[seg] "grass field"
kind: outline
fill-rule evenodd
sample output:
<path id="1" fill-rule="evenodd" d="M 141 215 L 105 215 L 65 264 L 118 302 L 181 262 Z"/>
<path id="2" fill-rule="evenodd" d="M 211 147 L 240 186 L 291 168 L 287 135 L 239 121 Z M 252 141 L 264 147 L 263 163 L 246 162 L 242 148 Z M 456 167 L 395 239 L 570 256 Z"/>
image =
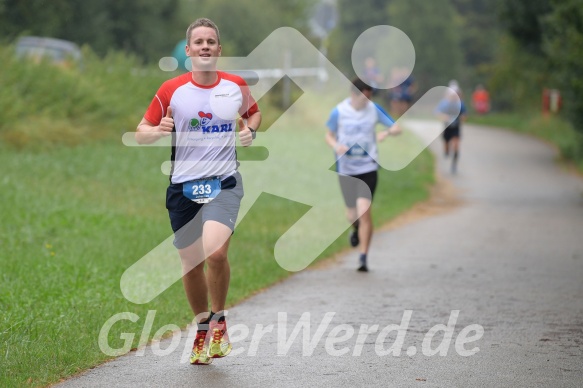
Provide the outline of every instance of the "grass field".
<path id="1" fill-rule="evenodd" d="M 532 135 L 548 142 L 557 148 L 564 162 L 571 164 L 581 173 L 583 173 L 583 133 L 575 130 L 571 124 L 557 116 L 542 116 L 539 112 L 529 114 L 525 113 L 495 113 L 482 116 L 476 115 L 469 116 L 471 123 L 505 128 Z"/>
<path id="2" fill-rule="evenodd" d="M 0 252 L 0 386 L 46 385 L 101 363 L 109 358 L 98 347 L 98 334 L 105 321 L 118 312 L 136 313 L 141 320 L 118 322 L 110 332 L 109 342 L 112 347 L 122 346 L 121 333 L 138 333 L 133 340 L 133 347 L 138 346 L 139 336 L 148 310 L 157 310 L 154 329 L 170 323 L 184 328 L 193 318 L 179 281 L 150 303 L 138 306 L 126 300 L 120 292 L 120 277 L 125 270 L 171 234 L 164 202 L 167 179 L 160 171 L 160 165 L 169 158 L 169 149 L 153 147 L 132 148 L 122 145 L 121 132 L 129 118 L 123 114 L 119 121 L 111 119 L 108 135 L 91 137 L 91 141 L 77 139 L 73 145 L 56 141 L 50 147 L 38 146 L 30 142 L 44 139 L 40 127 L 25 143 L 11 142 L 7 136 L 0 146 L 0 162 L 3 167 L 1 197 Z M 229 307 L 289 275 L 274 259 L 274 246 L 279 237 L 310 209 L 308 205 L 263 192 L 239 225 L 231 246 L 232 279 L 228 300 Z M 399 172 L 382 171 L 373 210 L 376 225 L 382 224 L 426 197 L 434 176 L 432 156 L 425 151 L 411 165 Z M 313 101 L 310 115 L 301 117 L 302 127 L 311 129 L 310 135 L 301 141 L 323 142 L 323 125 L 329 107 Z M 344 233 L 319 256 L 321 260 L 348 246 Z M 73 120 L 83 120 L 82 111 L 74 111 L 74 117 L 63 116 L 62 121 L 68 123 L 65 134 L 75 127 Z M 100 133 L 99 119 L 85 120 L 86 131 Z M 29 119 L 35 124 L 49 119 L 49 115 Z M 3 135 L 18 136 L 18 132 L 4 128 Z M 59 136 L 58 127 L 52 126 L 50 136 Z M 291 121 L 289 131 L 293 134 L 298 124 Z M 317 158 L 333 158 L 327 150 Z M 297 157 L 314 158 L 306 148 L 306 154 Z M 282 166 L 272 165 L 274 171 Z"/>

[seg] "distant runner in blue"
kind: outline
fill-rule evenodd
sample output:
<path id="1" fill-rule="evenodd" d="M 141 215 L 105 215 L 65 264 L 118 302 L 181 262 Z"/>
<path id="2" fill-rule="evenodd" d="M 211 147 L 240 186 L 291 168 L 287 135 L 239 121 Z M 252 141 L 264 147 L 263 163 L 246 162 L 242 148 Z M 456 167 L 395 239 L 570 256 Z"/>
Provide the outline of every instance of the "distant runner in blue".
<path id="1" fill-rule="evenodd" d="M 417 84 L 414 77 L 412 76 L 407 68 L 398 68 L 393 70 L 393 73 L 391 79 L 391 84 L 395 84 L 399 80 L 405 79 L 398 85 L 392 88 L 388 94 L 391 112 L 399 117 L 403 115 L 408 110 L 412 103 L 417 89 Z"/>
<path id="2" fill-rule="evenodd" d="M 457 165 L 459 156 L 459 152 L 461 133 L 461 122 L 466 120 L 466 109 L 464 103 L 459 101 L 462 97 L 461 89 L 455 84 L 449 87 L 450 89 L 439 103 L 437 109 L 437 113 L 443 122 L 452 122 L 445 129 L 442 134 L 444 141 L 444 151 L 445 157 L 449 156 L 451 150 L 453 153 L 451 171 L 454 175 L 457 171 Z"/>
<path id="3" fill-rule="evenodd" d="M 358 78 L 352 81 L 351 95 L 336 106 L 333 110 L 326 124 L 328 128 L 326 135 L 326 143 L 335 150 L 340 185 L 346 207 L 346 215 L 348 220 L 353 226 L 350 236 L 350 242 L 353 247 L 360 245 L 360 254 L 358 271 L 368 272 L 367 256 L 372 236 L 373 228 L 370 208 L 377 183 L 378 157 L 377 141 L 383 141 L 387 136 L 400 134 L 400 130 L 391 117 L 378 105 L 371 101 L 373 88 Z M 377 133 L 375 128 L 380 122 L 386 129 Z"/>

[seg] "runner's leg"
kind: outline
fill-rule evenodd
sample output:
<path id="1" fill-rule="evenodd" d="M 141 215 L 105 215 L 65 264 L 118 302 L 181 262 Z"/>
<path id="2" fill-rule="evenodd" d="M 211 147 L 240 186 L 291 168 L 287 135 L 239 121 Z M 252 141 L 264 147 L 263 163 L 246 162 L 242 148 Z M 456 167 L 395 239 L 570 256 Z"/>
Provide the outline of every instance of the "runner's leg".
<path id="1" fill-rule="evenodd" d="M 230 276 L 230 268 L 227 255 L 232 231 L 229 227 L 217 221 L 211 220 L 207 220 L 203 226 L 203 243 L 207 265 L 207 281 L 211 302 L 211 309 L 216 315 L 212 317 L 209 323 L 209 328 L 210 342 L 208 355 L 212 358 L 220 358 L 224 357 L 230 353 L 232 348 L 227 332 L 227 326 L 224 317 L 224 310 L 229 286 Z"/>
<path id="2" fill-rule="evenodd" d="M 366 198 L 357 198 L 357 213 L 360 215 L 359 220 L 359 227 L 358 232 L 360 243 L 360 253 L 367 255 L 372 237 L 373 229 L 371 211 L 371 201 Z"/>
<path id="3" fill-rule="evenodd" d="M 230 267 L 227 255 L 232 230 L 227 226 L 217 221 L 207 220 L 203 226 L 203 245 L 206 258 L 207 268 L 206 278 L 211 301 L 211 311 L 218 312 L 224 310 L 229 286 L 230 276 Z"/>
<path id="4" fill-rule="evenodd" d="M 197 239 L 194 243 L 189 246 L 178 251 L 181 258 L 183 274 L 182 280 L 187 298 L 194 315 L 198 317 L 202 313 L 208 312 L 208 297 L 207 284 L 204 272 L 204 254 L 202 248 L 202 243 L 201 239 Z"/>
<path id="5" fill-rule="evenodd" d="M 358 221 L 357 213 L 357 209 L 354 207 L 349 207 L 351 208 L 346 208 L 346 217 L 349 223 L 353 225 L 355 223 Z"/>
<path id="6" fill-rule="evenodd" d="M 459 154 L 459 147 L 460 139 L 457 135 L 451 139 L 453 154 L 452 164 L 451 169 L 454 174 L 457 170 L 457 165 Z"/>

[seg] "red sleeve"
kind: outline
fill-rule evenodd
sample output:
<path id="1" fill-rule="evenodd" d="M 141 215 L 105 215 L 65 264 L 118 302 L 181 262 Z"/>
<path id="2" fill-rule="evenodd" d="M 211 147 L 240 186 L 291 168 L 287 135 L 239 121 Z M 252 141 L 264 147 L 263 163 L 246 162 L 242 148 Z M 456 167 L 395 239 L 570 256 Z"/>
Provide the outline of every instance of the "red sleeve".
<path id="1" fill-rule="evenodd" d="M 250 92 L 250 90 L 246 82 L 242 77 L 232 74 L 228 73 L 220 72 L 221 78 L 229 80 L 235 83 L 240 87 L 242 94 L 242 104 L 239 113 L 242 118 L 246 119 L 260 110 L 257 104 Z"/>
<path id="2" fill-rule="evenodd" d="M 164 101 L 159 97 L 164 95 L 163 91 L 164 85 L 162 85 L 152 100 L 144 115 L 144 118 L 154 125 L 158 125 L 160 122 L 162 117 L 164 117 L 165 113 L 164 105 L 168 106 L 169 101 Z"/>
<path id="3" fill-rule="evenodd" d="M 169 80 L 163 83 L 152 100 L 144 116 L 144 118 L 153 124 L 157 126 L 165 115 L 173 94 L 176 89 L 189 81 L 190 73 L 187 73 Z"/>

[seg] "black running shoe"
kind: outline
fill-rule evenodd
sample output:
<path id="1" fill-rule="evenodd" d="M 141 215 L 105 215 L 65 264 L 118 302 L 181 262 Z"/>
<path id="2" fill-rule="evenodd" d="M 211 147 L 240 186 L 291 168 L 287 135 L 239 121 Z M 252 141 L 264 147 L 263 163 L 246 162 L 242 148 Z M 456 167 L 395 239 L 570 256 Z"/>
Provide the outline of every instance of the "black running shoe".
<path id="1" fill-rule="evenodd" d="M 358 230 L 356 229 L 355 229 L 350 233 L 349 237 L 349 241 L 351 246 L 354 247 L 358 246 L 359 244 Z"/>
<path id="2" fill-rule="evenodd" d="M 368 272 L 368 268 L 367 268 L 366 264 L 361 264 L 359 268 L 358 267 L 357 271 L 362 272 Z"/>

